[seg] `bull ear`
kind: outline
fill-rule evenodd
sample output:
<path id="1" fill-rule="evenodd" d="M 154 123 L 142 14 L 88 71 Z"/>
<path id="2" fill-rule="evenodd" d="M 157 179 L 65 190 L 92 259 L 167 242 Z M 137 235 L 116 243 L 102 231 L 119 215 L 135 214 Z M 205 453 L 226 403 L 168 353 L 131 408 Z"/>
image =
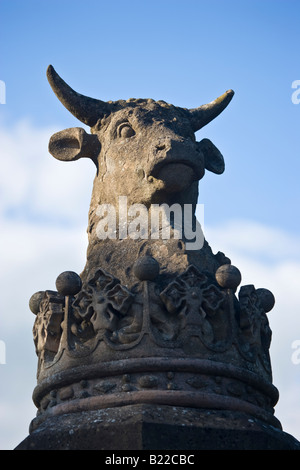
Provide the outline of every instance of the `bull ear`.
<path id="1" fill-rule="evenodd" d="M 224 159 L 221 153 L 213 143 L 208 139 L 202 139 L 198 144 L 199 147 L 204 156 L 205 160 L 205 168 L 210 171 L 217 174 L 222 174 L 225 169 L 225 164 Z"/>
<path id="2" fill-rule="evenodd" d="M 76 127 L 77 128 L 69 128 L 54 134 L 50 139 L 48 148 L 51 155 L 55 157 L 56 159 L 64 161 L 73 161 L 82 158 L 91 158 L 97 166 L 97 158 L 101 149 L 100 143 L 96 135 L 86 133 L 84 129 Z"/>

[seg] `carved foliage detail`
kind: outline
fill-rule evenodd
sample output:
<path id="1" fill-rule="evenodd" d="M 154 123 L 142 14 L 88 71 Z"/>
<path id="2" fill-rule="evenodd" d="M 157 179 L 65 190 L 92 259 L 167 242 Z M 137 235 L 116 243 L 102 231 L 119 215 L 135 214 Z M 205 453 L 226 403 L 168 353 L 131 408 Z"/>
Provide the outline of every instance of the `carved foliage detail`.
<path id="1" fill-rule="evenodd" d="M 145 281 L 139 285 L 134 295 L 115 278 L 99 268 L 94 273 L 82 287 L 81 291 L 76 295 L 72 305 L 74 321 L 72 325 L 72 333 L 83 341 L 90 339 L 95 336 L 99 339 L 103 339 L 113 348 L 119 347 L 127 348 L 132 347 L 140 341 L 143 335 L 148 334 L 154 342 L 166 347 L 178 346 L 186 340 L 186 333 L 190 327 L 209 344 L 214 341 L 213 317 L 219 316 L 219 310 L 224 301 L 225 293 L 214 284 L 210 283 L 207 277 L 198 271 L 194 266 L 190 266 L 185 272 L 180 275 L 161 292 L 155 282 Z"/>
<path id="2" fill-rule="evenodd" d="M 43 299 L 40 304 L 40 305 L 33 328 L 33 336 L 37 355 L 39 356 L 41 360 L 46 362 L 52 360 L 59 348 L 62 332 L 61 324 L 64 316 L 64 297 L 54 291 L 45 291 Z"/>
<path id="3" fill-rule="evenodd" d="M 109 334 L 113 335 L 121 318 L 127 313 L 128 309 L 132 302 L 134 296 L 126 287 L 122 286 L 118 280 L 101 269 L 97 269 L 92 276 L 82 288 L 73 303 L 73 312 L 79 323 L 77 330 L 74 324 L 72 333 L 82 336 L 82 334 L 87 324 L 99 338 Z"/>
<path id="4" fill-rule="evenodd" d="M 148 353 L 152 354 L 154 345 L 164 348 L 181 348 L 185 354 L 197 357 L 210 357 L 211 352 L 227 354 L 227 360 L 239 363 L 238 354 L 245 360 L 254 363 L 259 357 L 264 368 L 270 373 L 269 349 L 271 340 L 271 332 L 266 314 L 272 307 L 272 294 L 265 289 L 255 289 L 253 285 L 241 287 L 237 298 L 232 289 L 222 287 L 210 277 L 192 265 L 162 289 L 160 279 L 145 279 L 135 284 L 131 291 L 113 276 L 100 268 L 96 269 L 82 286 L 77 294 L 65 297 L 56 292 L 46 291 L 40 304 L 33 331 L 35 344 L 40 366 L 45 363 L 47 367 L 59 360 L 61 352 L 65 350 L 71 355 L 92 355 L 99 341 L 104 341 L 108 349 L 131 349 L 138 346 L 144 336 Z"/>
<path id="5" fill-rule="evenodd" d="M 239 316 L 240 338 L 240 351 L 250 359 L 254 359 L 259 354 L 261 357 L 266 368 L 269 368 L 269 350 L 271 342 L 271 338 L 272 334 L 263 304 L 258 294 L 258 292 L 253 285 L 241 286 L 239 293 Z"/>
<path id="6" fill-rule="evenodd" d="M 224 301 L 225 293 L 213 284 L 209 284 L 206 276 L 198 271 L 194 266 L 191 266 L 163 291 L 160 296 L 168 311 L 173 314 L 176 313 L 182 318 L 182 327 L 192 326 L 201 331 L 201 333 L 206 342 L 212 342 L 214 339 L 213 327 L 210 320 L 219 313 L 219 309 Z"/>

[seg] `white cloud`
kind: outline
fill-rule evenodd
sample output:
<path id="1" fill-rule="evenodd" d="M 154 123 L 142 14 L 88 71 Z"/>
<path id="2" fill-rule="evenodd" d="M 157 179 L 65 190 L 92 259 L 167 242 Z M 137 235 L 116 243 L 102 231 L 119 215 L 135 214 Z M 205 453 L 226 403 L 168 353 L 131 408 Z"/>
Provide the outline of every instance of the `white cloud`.
<path id="1" fill-rule="evenodd" d="M 75 223 L 81 222 L 83 212 L 87 221 L 87 213 L 92 187 L 92 183 L 95 173 L 95 166 L 89 159 L 83 159 L 77 162 L 60 162 L 54 159 L 48 152 L 48 143 L 51 136 L 58 129 L 36 129 L 27 121 L 23 121 L 11 128 L 0 127 L 1 154 L 0 159 L 1 170 L 0 179 L 0 209 L 2 213 L 25 218 L 29 217 L 47 221 L 65 221 Z"/>
<path id="2" fill-rule="evenodd" d="M 48 139 L 55 129 L 35 129 L 29 123 L 23 122 L 11 129 L 0 128 L 1 153 L 0 196 L 0 223 L 1 227 L 0 264 L 1 305 L 0 309 L 0 339 L 6 342 L 6 365 L 0 365 L 0 380 L 3 385 L 0 391 L 0 449 L 14 448 L 27 434 L 30 421 L 34 416 L 35 409 L 30 398 L 35 385 L 36 359 L 31 331 L 34 318 L 28 307 L 28 301 L 31 295 L 38 290 L 55 289 L 55 279 L 62 271 L 69 270 L 79 272 L 84 268 L 87 239 L 85 231 L 94 170 L 90 162 L 66 163 L 57 162 L 47 152 Z M 299 287 L 300 271 L 300 237 L 250 221 L 232 221 L 225 226 L 205 227 L 205 235 L 214 252 L 223 251 L 242 272 L 242 285 L 249 284 L 270 289 L 275 295 L 276 305 L 269 315 L 273 336 L 271 352 L 275 386 L 279 387 L 280 399 L 275 411 L 285 430 L 300 440 L 300 432 L 296 424 L 300 422 L 300 366 L 292 363 L 292 342 L 300 337 L 300 291 Z M 60 223 L 67 216 L 67 224 Z"/>
<path id="3" fill-rule="evenodd" d="M 0 449 L 13 449 L 28 433 L 28 426 L 36 411 L 31 398 L 36 383 L 35 379 L 37 363 L 32 336 L 32 328 L 34 320 L 34 315 L 30 310 L 28 304 L 31 295 L 40 290 L 55 290 L 55 280 L 60 273 L 67 270 L 71 270 L 80 273 L 85 264 L 86 238 L 84 225 L 81 229 L 52 227 L 42 227 L 35 224 L 1 221 L 0 261 L 1 265 L 0 275 L 1 297 L 0 338 L 6 344 L 6 364 L 0 364 L 0 380 L 3 385 L 0 390 Z"/>
<path id="4" fill-rule="evenodd" d="M 84 266 L 87 243 L 86 224 L 93 175 L 87 165 L 75 166 L 57 162 L 47 152 L 48 141 L 54 129 L 35 129 L 27 122 L 21 122 L 12 129 L 0 128 L 1 153 L 0 158 L 1 171 L 0 176 L 0 224 L 1 228 L 0 259 L 0 276 L 1 294 L 0 317 L 0 339 L 6 344 L 6 364 L 0 364 L 0 380 L 3 385 L 0 391 L 0 449 L 13 449 L 28 433 L 28 425 L 36 413 L 31 397 L 36 383 L 35 379 L 37 362 L 32 336 L 34 317 L 27 304 L 32 294 L 40 290 L 55 289 L 55 280 L 62 271 L 71 270 L 80 273 Z M 67 223 L 60 223 L 66 215 Z"/>
<path id="5" fill-rule="evenodd" d="M 230 221 L 226 224 L 220 225 L 213 227 L 206 227 L 205 231 L 206 235 L 209 240 L 213 239 L 213 243 L 217 246 L 222 246 L 227 250 L 232 251 L 236 255 L 247 256 L 258 260 L 262 260 L 272 262 L 290 260 L 300 260 L 300 236 L 292 235 L 283 229 L 271 227 L 249 220 L 242 219 Z"/>
<path id="6" fill-rule="evenodd" d="M 273 383 L 279 389 L 280 397 L 279 401 L 275 408 L 275 414 L 282 424 L 284 430 L 300 440 L 299 424 L 300 420 L 300 364 L 293 364 L 292 359 L 293 350 L 292 343 L 300 337 L 300 238 L 283 231 L 245 220 L 229 222 L 226 226 L 206 227 L 205 235 L 214 253 L 221 250 L 241 272 L 242 276 L 241 285 L 254 284 L 256 288 L 264 287 L 272 291 L 276 300 L 273 310 L 268 313 L 269 320 L 272 331 L 272 342 L 270 351 L 273 374 Z"/>

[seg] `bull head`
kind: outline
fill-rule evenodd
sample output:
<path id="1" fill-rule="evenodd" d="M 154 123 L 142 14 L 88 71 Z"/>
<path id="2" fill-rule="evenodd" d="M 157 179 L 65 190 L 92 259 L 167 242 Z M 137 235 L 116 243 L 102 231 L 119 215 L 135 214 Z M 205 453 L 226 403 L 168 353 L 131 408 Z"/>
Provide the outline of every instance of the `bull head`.
<path id="1" fill-rule="evenodd" d="M 130 203 L 142 203 L 147 205 L 164 202 L 171 204 L 175 202 L 196 204 L 198 196 L 198 182 L 203 176 L 206 169 L 220 175 L 224 170 L 224 160 L 218 149 L 207 138 L 196 143 L 194 133 L 210 122 L 224 110 L 232 99 L 234 93 L 231 89 L 212 102 L 193 109 L 187 109 L 173 106 L 162 101 L 155 101 L 151 99 L 134 99 L 105 102 L 82 95 L 76 92 L 64 82 L 50 65 L 47 71 L 48 80 L 54 92 L 66 109 L 82 122 L 91 127 L 91 135 L 81 128 L 73 128 L 64 130 L 53 135 L 50 140 L 49 151 L 57 160 L 72 161 L 84 157 L 90 158 L 95 164 L 97 168 L 92 197 L 89 221 L 91 227 L 97 204 L 109 203 L 116 204 L 116 196 L 127 196 Z"/>

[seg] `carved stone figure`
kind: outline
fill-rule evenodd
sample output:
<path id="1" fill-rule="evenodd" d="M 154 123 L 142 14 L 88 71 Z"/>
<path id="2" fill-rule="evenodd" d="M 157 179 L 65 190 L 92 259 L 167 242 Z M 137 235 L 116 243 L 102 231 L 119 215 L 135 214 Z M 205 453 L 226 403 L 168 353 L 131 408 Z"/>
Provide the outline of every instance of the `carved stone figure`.
<path id="1" fill-rule="evenodd" d="M 239 287 L 242 274 L 221 251 L 214 255 L 205 238 L 195 215 L 198 196 L 198 184 L 207 169 L 219 175 L 224 171 L 224 160 L 218 149 L 206 137 L 197 143 L 194 134 L 222 112 L 232 99 L 233 91 L 228 91 L 215 101 L 194 109 L 186 109 L 150 99 L 130 99 L 126 101 L 104 102 L 81 95 L 70 88 L 49 65 L 47 73 L 51 87 L 64 106 L 80 121 L 91 127 L 91 134 L 77 127 L 60 131 L 51 137 L 48 150 L 57 160 L 72 161 L 85 157 L 95 162 L 96 170 L 89 213 L 87 261 L 81 275 L 68 271 L 57 276 L 56 291 L 37 292 L 30 300 L 30 308 L 36 316 L 34 338 L 38 359 L 37 384 L 32 397 L 39 411 L 31 424 L 31 434 L 18 448 L 85 449 L 112 449 L 297 448 L 298 442 L 283 432 L 274 412 L 279 393 L 273 384 L 269 352 L 271 332 L 267 315 L 276 301 L 271 291 L 251 285 Z M 169 429 L 164 438 L 154 438 L 151 426 L 156 430 Z M 143 429 L 137 433 L 137 422 Z M 211 438 L 207 441 L 207 429 Z"/>
<path id="2" fill-rule="evenodd" d="M 87 134 L 82 128 L 73 128 L 64 130 L 53 135 L 50 140 L 49 151 L 55 158 L 65 161 L 72 161 L 84 157 L 90 158 L 96 166 L 96 172 L 90 205 L 88 230 L 89 240 L 86 269 L 82 275 L 84 279 L 89 270 L 99 266 L 112 272 L 125 283 L 131 282 L 129 270 L 134 255 L 151 254 L 164 266 L 168 263 L 168 271 L 177 271 L 179 263 L 182 269 L 186 269 L 194 258 L 202 258 L 196 264 L 217 264 L 206 245 L 202 253 L 184 250 L 184 243 L 164 243 L 150 235 L 150 223 L 145 237 L 133 240 L 127 235 L 130 216 L 126 217 L 127 209 L 142 204 L 149 210 L 149 220 L 153 211 L 153 205 L 165 204 L 169 207 L 189 205 L 192 209 L 190 226 L 195 228 L 196 221 L 194 213 L 198 197 L 198 182 L 204 175 L 206 169 L 220 175 L 224 170 L 224 160 L 218 149 L 207 138 L 196 143 L 194 133 L 216 117 L 228 104 L 232 98 L 234 91 L 229 91 L 211 103 L 190 110 L 179 108 L 161 101 L 155 101 L 151 99 L 132 99 L 107 103 L 80 95 L 71 89 L 56 73 L 51 65 L 47 72 L 49 81 L 54 91 L 65 107 L 78 119 L 85 124 L 91 126 L 91 134 Z M 110 237 L 105 243 L 97 234 L 101 215 L 99 208 L 109 204 L 116 210 L 115 244 Z M 126 205 L 122 204 L 120 213 L 120 198 L 126 198 Z"/>

